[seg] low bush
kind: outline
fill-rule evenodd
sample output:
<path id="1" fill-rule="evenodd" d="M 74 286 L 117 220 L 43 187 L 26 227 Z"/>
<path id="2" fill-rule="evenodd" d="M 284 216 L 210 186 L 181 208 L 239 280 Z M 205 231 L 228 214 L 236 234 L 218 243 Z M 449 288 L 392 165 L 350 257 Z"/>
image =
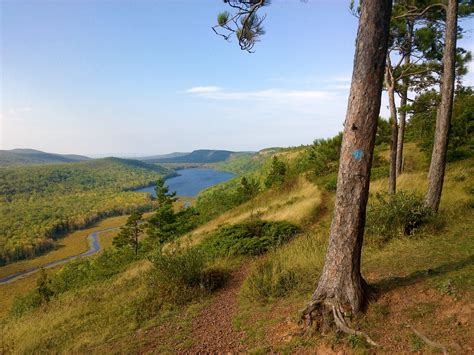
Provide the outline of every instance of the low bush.
<path id="1" fill-rule="evenodd" d="M 394 195 L 377 193 L 375 196 L 375 203 L 370 203 L 367 210 L 367 215 L 366 232 L 369 237 L 375 237 L 378 242 L 384 242 L 396 236 L 411 235 L 415 234 L 417 230 L 426 224 L 432 221 L 434 216 L 429 208 L 424 207 L 422 198 L 415 194 L 401 191 Z"/>
<path id="2" fill-rule="evenodd" d="M 258 301 L 264 303 L 274 298 L 283 297 L 298 286 L 298 280 L 296 271 L 284 269 L 279 262 L 270 259 L 260 263 L 254 268 L 246 280 L 243 291 L 243 296 L 249 299 Z"/>
<path id="3" fill-rule="evenodd" d="M 221 228 L 218 231 L 206 238 L 200 246 L 200 248 L 209 258 L 243 255 L 259 255 L 264 253 L 287 242 L 299 232 L 299 228 L 291 223 L 283 221 L 274 222 L 258 220 L 253 220 L 246 222 Z"/>
<path id="4" fill-rule="evenodd" d="M 163 303 L 178 304 L 184 304 L 191 300 L 209 293 L 222 286 L 226 281 L 228 274 L 227 270 L 214 266 L 208 266 L 208 259 L 202 250 L 194 248 L 176 251 L 172 253 L 167 253 L 161 252 L 152 259 L 154 266 L 148 277 L 149 290 Z"/>

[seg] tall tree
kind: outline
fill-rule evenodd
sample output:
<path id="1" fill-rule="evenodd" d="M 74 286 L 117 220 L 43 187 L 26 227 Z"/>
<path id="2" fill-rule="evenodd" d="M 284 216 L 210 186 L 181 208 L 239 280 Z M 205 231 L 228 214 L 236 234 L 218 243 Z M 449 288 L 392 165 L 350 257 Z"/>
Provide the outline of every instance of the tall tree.
<path id="1" fill-rule="evenodd" d="M 389 52 L 387 56 L 386 73 L 386 77 L 385 81 L 389 100 L 390 122 L 391 128 L 390 160 L 389 179 L 389 183 L 388 192 L 393 195 L 396 191 L 396 181 L 397 173 L 396 175 L 397 155 L 398 131 L 397 112 L 395 98 L 395 90 L 396 80 L 394 77 L 393 67 L 391 61 L 390 54 Z"/>
<path id="2" fill-rule="evenodd" d="M 157 207 L 154 215 L 149 220 L 147 226 L 147 231 L 150 241 L 155 242 L 158 246 L 171 239 L 177 235 L 177 215 L 174 210 L 173 204 L 176 200 L 176 192 L 169 193 L 169 187 L 165 185 L 165 181 L 161 178 L 157 181 L 155 189 L 157 202 Z"/>
<path id="3" fill-rule="evenodd" d="M 348 327 L 343 315 L 346 311 L 359 312 L 366 300 L 366 284 L 361 275 L 360 264 L 371 170 L 380 107 L 392 5 L 392 0 L 363 0 L 360 5 L 360 14 L 351 87 L 342 141 L 334 214 L 330 230 L 329 245 L 321 278 L 311 300 L 301 315 L 311 324 L 315 320 L 328 319 L 324 316 L 331 313 L 335 322 L 341 330 L 354 334 L 365 335 Z M 235 16 L 225 13 L 218 15 L 218 25 L 226 30 L 239 33 L 237 29 L 229 27 L 232 22 L 238 26 L 238 14 L 242 17 L 243 31 L 247 30 L 245 24 L 251 22 L 244 19 L 255 15 L 253 4 L 258 3 L 262 5 L 264 1 L 238 1 L 250 5 L 246 7 L 240 7 Z M 257 30 L 263 31 L 260 21 Z"/>
<path id="4" fill-rule="evenodd" d="M 408 77 L 405 77 L 402 79 L 403 83 L 400 93 L 399 125 L 398 126 L 396 162 L 396 174 L 397 176 L 401 174 L 403 169 L 403 155 L 404 141 L 406 121 L 407 111 L 406 109 L 408 101 L 409 81 Z M 413 39 L 414 21 L 410 19 L 406 19 L 406 44 L 403 48 L 404 52 L 404 66 L 410 66 L 411 62 L 411 55 L 413 43 Z"/>
<path id="5" fill-rule="evenodd" d="M 458 7 L 458 0 L 448 0 L 448 4 L 446 10 L 446 26 L 443 56 L 443 70 L 441 83 L 441 102 L 438 110 L 432 157 L 429 170 L 429 176 L 428 189 L 425 199 L 425 205 L 434 211 L 438 211 L 440 202 L 444 179 L 449 130 L 452 113 L 452 109 L 454 94 L 456 51 L 457 29 Z"/>
<path id="6" fill-rule="evenodd" d="M 131 247 L 134 249 L 135 255 L 138 255 L 139 243 L 139 238 L 143 231 L 143 226 L 142 224 L 143 220 L 143 216 L 141 212 L 133 212 L 128 218 L 126 223 L 120 230 L 119 234 L 115 237 L 113 241 L 113 245 L 118 248 Z"/>
<path id="7" fill-rule="evenodd" d="M 341 150 L 335 206 L 324 267 L 318 286 L 302 316 L 311 322 L 328 312 L 332 313 L 335 322 L 343 330 L 348 331 L 343 315 L 348 311 L 356 313 L 361 310 L 366 300 L 366 284 L 361 274 L 360 263 L 370 179 L 370 175 L 381 96 L 388 40 L 392 0 L 363 0 L 361 6 L 352 80 Z"/>

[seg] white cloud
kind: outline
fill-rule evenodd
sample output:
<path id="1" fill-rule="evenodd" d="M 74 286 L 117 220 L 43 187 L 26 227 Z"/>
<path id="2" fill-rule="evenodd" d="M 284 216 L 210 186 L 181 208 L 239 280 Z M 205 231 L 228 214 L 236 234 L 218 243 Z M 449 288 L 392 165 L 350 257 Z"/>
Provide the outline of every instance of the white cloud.
<path id="1" fill-rule="evenodd" d="M 201 90 L 208 87 L 196 87 L 185 91 L 188 93 L 197 94 L 201 97 L 217 100 L 276 100 L 280 101 L 291 100 L 323 100 L 328 99 L 334 96 L 333 92 L 320 90 L 287 90 L 272 88 L 264 90 L 248 91 L 230 91 L 219 88 L 218 90 Z M 214 89 L 219 87 L 210 87 Z"/>
<path id="2" fill-rule="evenodd" d="M 193 87 L 185 91 L 187 93 L 201 94 L 217 92 L 222 90 L 223 89 L 217 86 L 196 86 L 198 87 Z"/>
<path id="3" fill-rule="evenodd" d="M 26 106 L 24 107 L 16 107 L 7 109 L 1 114 L 0 119 L 3 120 L 10 120 L 14 121 L 21 120 L 26 120 L 25 116 L 33 110 L 31 107 Z"/>

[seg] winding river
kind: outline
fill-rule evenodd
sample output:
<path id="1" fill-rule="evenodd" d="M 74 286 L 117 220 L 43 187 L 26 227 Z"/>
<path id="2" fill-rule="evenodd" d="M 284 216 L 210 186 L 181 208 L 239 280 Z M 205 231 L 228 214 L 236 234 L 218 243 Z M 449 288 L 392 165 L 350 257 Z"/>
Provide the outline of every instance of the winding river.
<path id="1" fill-rule="evenodd" d="M 189 169 L 178 170 L 180 175 L 166 180 L 166 184 L 171 191 L 176 191 L 178 196 L 187 197 L 196 197 L 200 191 L 207 188 L 226 181 L 235 176 L 231 173 L 210 169 L 193 168 Z M 34 273 L 42 269 L 50 268 L 79 258 L 92 256 L 100 251 L 101 247 L 99 241 L 99 234 L 113 230 L 119 229 L 121 227 L 113 227 L 90 233 L 87 238 L 89 243 L 89 249 L 81 254 L 71 256 L 50 262 L 37 267 L 34 267 L 17 272 L 4 277 L 0 278 L 0 285 L 12 282 L 20 278 Z M 134 191 L 139 192 L 147 192 L 156 197 L 153 185 L 149 187 L 141 188 Z"/>
<path id="2" fill-rule="evenodd" d="M 47 263 L 37 267 L 33 267 L 25 270 L 19 271 L 13 274 L 0 278 L 0 285 L 15 281 L 17 279 L 34 273 L 41 269 L 44 269 L 56 266 L 79 258 L 91 256 L 99 252 L 101 248 L 100 245 L 98 235 L 102 233 L 121 228 L 119 227 L 115 227 L 113 228 L 109 228 L 91 233 L 87 237 L 89 244 L 89 249 L 81 254 L 71 256 Z"/>

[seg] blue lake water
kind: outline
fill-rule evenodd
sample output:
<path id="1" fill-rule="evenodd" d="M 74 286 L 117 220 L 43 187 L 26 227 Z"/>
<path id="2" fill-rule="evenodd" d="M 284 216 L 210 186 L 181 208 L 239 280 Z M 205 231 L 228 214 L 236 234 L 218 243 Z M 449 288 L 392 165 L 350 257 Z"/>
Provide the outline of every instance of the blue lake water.
<path id="1" fill-rule="evenodd" d="M 227 172 L 220 171 L 212 169 L 196 168 L 192 168 L 188 169 L 183 169 L 176 172 L 181 175 L 166 180 L 166 184 L 169 188 L 171 192 L 176 191 L 177 195 L 180 196 L 194 197 L 198 195 L 198 193 L 204 189 L 226 181 L 235 176 L 234 174 Z M 149 187 L 142 188 L 135 190 L 138 192 L 147 192 L 151 194 L 155 197 L 156 196 L 153 185 Z"/>

